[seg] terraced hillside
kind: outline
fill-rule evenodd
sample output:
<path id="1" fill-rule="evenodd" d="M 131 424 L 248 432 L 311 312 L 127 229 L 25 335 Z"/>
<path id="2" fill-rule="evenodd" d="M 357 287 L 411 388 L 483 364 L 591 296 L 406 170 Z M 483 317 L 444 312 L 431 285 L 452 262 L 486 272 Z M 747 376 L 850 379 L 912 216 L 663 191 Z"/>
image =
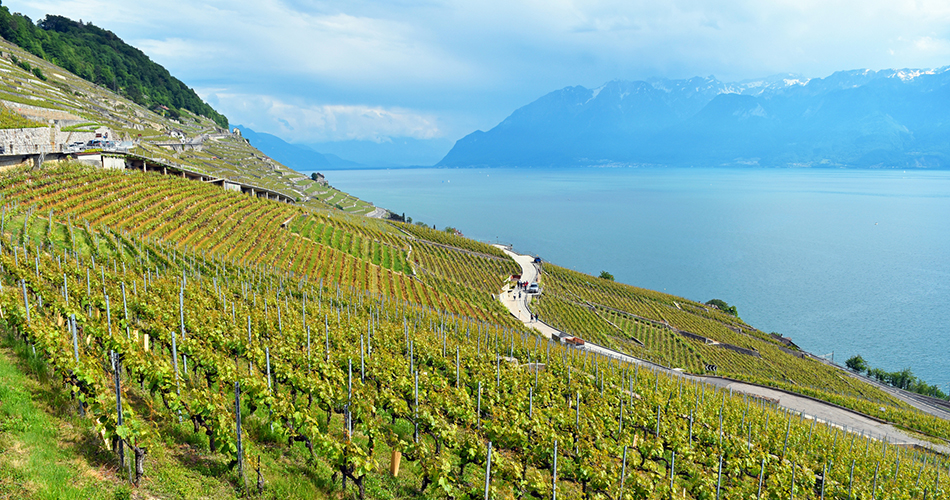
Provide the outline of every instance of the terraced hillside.
<path id="1" fill-rule="evenodd" d="M 13 363 L 49 395 L 41 416 L 54 424 L 42 436 L 0 404 L 0 495 L 11 497 L 134 497 L 405 498 L 595 498 L 864 498 L 947 498 L 947 456 L 894 446 L 783 411 L 767 401 L 687 382 L 541 339 L 507 317 L 424 280 L 483 292 L 510 270 L 489 247 L 418 229 L 241 196 L 198 183 L 150 173 L 109 172 L 64 164 L 55 168 L 7 172 L 0 177 L 0 319 L 3 325 L 0 371 Z M 644 304 L 639 314 L 698 329 L 702 321 L 748 327 L 665 295 L 607 284 L 592 292 L 618 311 L 625 300 Z M 545 285 L 580 295 L 584 277 L 547 268 Z M 41 465 L 30 459 L 48 441 L 60 444 L 69 466 Z M 0 385 L 5 401 L 24 400 L 3 378 Z M 694 310 L 689 319 L 664 310 L 672 299 L 674 310 Z"/>
<path id="2" fill-rule="evenodd" d="M 266 156 L 242 138 L 219 126 L 212 120 L 183 109 L 178 119 L 160 115 L 37 57 L 0 38 L 0 106 L 8 116 L 0 113 L 0 129 L 44 127 L 42 142 L 23 146 L 27 152 L 40 151 L 58 151 L 62 146 L 78 141 L 83 142 L 95 136 L 96 130 L 108 130 L 111 134 L 110 139 L 133 142 L 131 152 L 213 176 L 251 184 L 283 193 L 305 205 L 316 208 L 333 208 L 355 214 L 368 214 L 375 210 L 374 205 L 327 185 L 322 185 Z M 39 69 L 45 80 L 21 66 L 25 64 Z"/>
<path id="3" fill-rule="evenodd" d="M 60 214 L 70 224 L 83 224 L 131 232 L 147 239 L 171 242 L 182 249 L 195 249 L 228 261 L 269 268 L 290 270 L 296 276 L 304 276 L 386 295 L 426 306 L 483 319 L 493 318 L 502 323 L 509 320 L 501 307 L 485 299 L 480 302 L 493 307 L 478 307 L 465 300 L 464 293 L 447 293 L 413 277 L 406 269 L 405 258 L 394 251 L 395 259 L 383 260 L 380 243 L 407 240 L 400 233 L 384 222 L 363 217 L 341 215 L 329 217 L 330 212 L 317 212 L 273 201 L 262 203 L 256 199 L 201 183 L 159 174 L 128 171 L 109 171 L 66 165 L 35 172 L 22 171 L 9 177 L 0 194 L 11 203 L 44 213 Z M 310 227 L 320 219 L 334 229 L 324 243 L 296 230 Z"/>

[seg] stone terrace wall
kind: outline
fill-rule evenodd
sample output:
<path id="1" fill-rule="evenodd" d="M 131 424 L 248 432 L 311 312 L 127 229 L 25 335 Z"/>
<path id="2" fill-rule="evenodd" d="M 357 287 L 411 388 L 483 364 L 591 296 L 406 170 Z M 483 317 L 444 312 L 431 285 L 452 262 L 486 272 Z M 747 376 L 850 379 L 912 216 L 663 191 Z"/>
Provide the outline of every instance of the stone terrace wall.
<path id="1" fill-rule="evenodd" d="M 47 127 L 35 128 L 7 129 L 0 129 L 0 144 L 4 149 L 4 154 L 23 154 L 60 151 L 62 147 L 73 142 L 86 142 L 95 138 L 95 132 L 63 132 L 58 126 L 51 128 Z"/>
<path id="2" fill-rule="evenodd" d="M 0 144 L 4 149 L 6 154 L 18 154 L 27 153 L 48 152 L 54 149 L 58 149 L 58 145 L 51 145 L 51 129 L 48 127 L 40 128 L 10 129 L 0 129 Z"/>

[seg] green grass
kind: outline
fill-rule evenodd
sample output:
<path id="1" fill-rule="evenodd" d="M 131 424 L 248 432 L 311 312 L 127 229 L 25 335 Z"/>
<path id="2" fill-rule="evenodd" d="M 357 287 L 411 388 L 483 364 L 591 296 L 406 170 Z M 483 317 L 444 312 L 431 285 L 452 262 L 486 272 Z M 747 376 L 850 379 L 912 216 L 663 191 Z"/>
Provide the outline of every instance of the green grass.
<path id="1" fill-rule="evenodd" d="M 16 94 L 7 92 L 0 92 L 0 99 L 12 102 L 49 109 L 56 110 L 65 111 L 65 108 L 52 99 L 33 99 Z"/>
<path id="2" fill-rule="evenodd" d="M 0 105 L 0 129 L 25 128 L 33 128 L 46 127 L 46 125 L 40 122 L 26 118 L 9 109 L 4 106 Z"/>
<path id="3" fill-rule="evenodd" d="M 67 132 L 94 132 L 100 125 L 97 123 L 89 122 L 77 124 L 72 126 L 62 127 L 60 131 Z"/>
<path id="4" fill-rule="evenodd" d="M 179 424 L 150 414 L 151 424 L 162 440 L 150 447 L 146 461 L 147 473 L 140 488 L 134 488 L 119 476 L 120 470 L 113 454 L 106 450 L 89 422 L 77 416 L 77 407 L 67 392 L 47 370 L 45 363 L 33 357 L 29 347 L 5 333 L 0 348 L 0 498 L 103 500 L 130 498 L 227 498 L 242 495 L 237 476 L 223 465 L 219 458 L 206 452 L 207 439 L 190 431 L 190 422 Z M 256 417 L 246 421 L 246 428 L 264 441 L 264 448 L 248 443 L 260 457 L 267 487 L 266 498 L 327 498 L 326 493 L 315 486 L 333 490 L 329 481 L 312 483 L 313 477 L 329 478 L 329 470 L 302 471 L 298 465 L 306 461 L 301 450 L 281 450 L 274 454 L 270 448 L 275 443 L 265 424 Z M 139 412 L 161 402 L 151 401 L 130 387 L 128 403 Z M 249 485 L 253 487 L 256 477 L 249 471 Z"/>
<path id="5" fill-rule="evenodd" d="M 53 384 L 43 362 L 32 357 L 30 349 L 24 345 L 15 343 L 8 336 L 0 347 L 0 498 L 75 499 L 106 498 L 128 498 L 131 492 L 129 487 L 118 482 L 114 474 L 115 468 L 92 432 L 75 417 L 54 415 L 75 413 L 75 405 L 71 405 L 65 391 Z"/>

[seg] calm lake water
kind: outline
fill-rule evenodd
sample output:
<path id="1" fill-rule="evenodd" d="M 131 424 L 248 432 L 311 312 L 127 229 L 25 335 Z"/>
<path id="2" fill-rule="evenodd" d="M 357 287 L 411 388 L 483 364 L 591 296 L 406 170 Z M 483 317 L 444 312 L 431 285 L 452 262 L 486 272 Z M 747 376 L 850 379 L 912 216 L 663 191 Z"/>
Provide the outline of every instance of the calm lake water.
<path id="1" fill-rule="evenodd" d="M 779 169 L 775 170 L 591 168 L 555 170 L 519 169 L 421 169 L 330 171 L 326 177 L 332 185 L 391 210 L 438 227 L 453 226 L 474 239 L 512 243 L 517 251 L 535 254 L 554 263 L 588 273 L 611 272 L 619 281 L 704 302 L 718 297 L 737 307 L 742 319 L 762 330 L 781 332 L 818 356 L 833 351 L 839 364 L 855 353 L 863 355 L 871 365 L 892 371 L 910 366 L 918 376 L 947 390 L 950 347 L 950 172 Z"/>

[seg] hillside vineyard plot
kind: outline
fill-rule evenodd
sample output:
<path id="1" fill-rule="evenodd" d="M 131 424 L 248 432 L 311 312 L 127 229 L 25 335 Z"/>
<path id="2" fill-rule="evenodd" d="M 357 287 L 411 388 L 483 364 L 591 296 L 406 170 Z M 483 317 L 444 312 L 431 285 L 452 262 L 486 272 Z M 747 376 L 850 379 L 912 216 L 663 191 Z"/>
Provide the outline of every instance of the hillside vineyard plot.
<path id="1" fill-rule="evenodd" d="M 950 439 L 950 422 L 925 414 L 879 389 L 850 377 L 836 369 L 796 352 L 784 352 L 777 340 L 734 317 L 685 299 L 600 279 L 546 263 L 543 274 L 544 294 L 530 305 L 546 323 L 567 332 L 671 368 L 682 368 L 693 373 L 718 375 L 778 388 L 828 401 L 942 439 Z M 742 352 L 725 347 L 721 344 L 739 347 Z"/>
<path id="2" fill-rule="evenodd" d="M 215 254 L 123 228 L 76 221 L 73 214 L 42 199 L 57 199 L 56 172 L 23 172 L 6 178 L 0 228 L 0 314 L 6 330 L 30 347 L 75 397 L 75 410 L 95 429 L 134 483 L 149 482 L 148 449 L 187 439 L 205 446 L 238 490 L 256 478 L 256 455 L 281 450 L 324 495 L 341 490 L 351 497 L 391 497 L 393 480 L 415 495 L 439 498 L 716 498 L 825 498 L 946 498 L 947 457 L 895 446 L 780 410 L 765 401 L 686 381 L 550 342 L 511 325 L 492 322 L 489 313 L 423 286 L 413 289 L 413 302 L 363 286 L 374 281 L 366 269 L 388 270 L 327 246 L 339 259 L 338 282 L 290 271 L 285 250 L 238 250 L 239 254 Z M 395 481 L 384 468 L 396 451 L 402 456 L 405 472 Z M 151 176 L 78 172 L 74 176 L 134 177 L 139 183 Z M 278 222 L 270 238 L 291 238 L 278 217 L 264 217 Z M 189 213 L 196 201 L 183 198 L 168 209 Z M 115 193 L 118 187 L 99 182 L 100 189 Z M 262 469 L 262 489 L 273 479 Z M 161 432 L 179 421 L 176 433 Z M 168 188 L 156 175 L 155 189 Z M 458 312 L 464 306 L 482 317 Z M 126 200 L 116 197 L 114 211 Z"/>
<path id="3" fill-rule="evenodd" d="M 8 175 L 0 191 L 9 206 L 26 206 L 29 213 L 45 214 L 50 210 L 65 220 L 66 226 L 107 227 L 235 263 L 265 269 L 289 269 L 296 276 L 333 283 L 511 327 L 518 325 L 493 297 L 507 274 L 517 271 L 517 266 L 496 247 L 425 227 L 387 222 L 332 212 L 311 211 L 276 202 L 259 200 L 199 183 L 153 173 L 113 172 L 66 166 L 37 172 L 18 171 Z M 782 351 L 780 342 L 735 318 L 691 301 L 588 276 L 546 263 L 542 278 L 546 292 L 531 306 L 544 320 L 561 329 L 657 363 L 698 373 L 715 366 L 714 373 L 783 389 L 830 401 L 929 435 L 950 438 L 950 423 L 921 413 L 881 391 L 821 363 Z M 717 344 L 682 335 L 681 331 L 690 332 Z M 720 344 L 735 346 L 754 356 L 731 350 Z"/>
<path id="4" fill-rule="evenodd" d="M 720 392 L 544 342 L 537 337 L 442 312 L 415 307 L 352 290 L 329 288 L 284 274 L 235 267 L 130 238 L 124 248 L 144 251 L 145 257 L 113 261 L 101 245 L 99 258 L 63 252 L 28 238 L 24 246 L 3 237 L 3 310 L 7 327 L 19 333 L 76 393 L 76 411 L 84 412 L 116 454 L 135 466 L 134 481 L 147 474 L 145 451 L 163 438 L 152 434 L 149 421 L 120 403 L 130 390 L 146 394 L 157 403 L 159 418 L 190 421 L 211 449 L 239 468 L 251 465 L 249 434 L 237 436 L 236 400 L 246 418 L 273 429 L 273 442 L 302 448 L 347 479 L 358 495 L 382 475 L 379 465 L 385 451 L 400 450 L 421 481 L 417 488 L 435 496 L 483 497 L 486 475 L 491 498 L 548 497 L 556 487 L 563 497 L 666 498 L 671 494 L 701 497 L 721 490 L 742 498 L 757 495 L 840 496 L 906 498 L 937 492 L 939 471 L 949 465 L 941 458 L 888 445 L 781 412 L 762 402 Z M 541 374 L 528 364 L 545 363 Z"/>
<path id="5" fill-rule="evenodd" d="M 133 233 L 144 238 L 170 242 L 181 248 L 191 249 L 204 255 L 247 265 L 294 270 L 297 275 L 326 279 L 341 286 L 367 289 L 424 305 L 485 318 L 490 315 L 497 321 L 514 325 L 498 307 L 490 311 L 470 304 L 456 294 L 436 291 L 424 283 L 411 278 L 411 268 L 400 248 L 409 248 L 405 236 L 381 222 L 354 223 L 341 213 L 324 226 L 337 228 L 326 241 L 309 237 L 318 219 L 329 221 L 326 217 L 294 206 L 261 200 L 175 177 L 131 172 L 110 172 L 72 166 L 35 173 L 22 172 L 9 175 L 0 191 L 9 204 L 28 205 L 37 211 L 53 211 L 68 221 L 87 221 L 95 227 L 105 225 L 116 230 Z M 289 220 L 291 228 L 282 228 L 282 223 Z"/>

